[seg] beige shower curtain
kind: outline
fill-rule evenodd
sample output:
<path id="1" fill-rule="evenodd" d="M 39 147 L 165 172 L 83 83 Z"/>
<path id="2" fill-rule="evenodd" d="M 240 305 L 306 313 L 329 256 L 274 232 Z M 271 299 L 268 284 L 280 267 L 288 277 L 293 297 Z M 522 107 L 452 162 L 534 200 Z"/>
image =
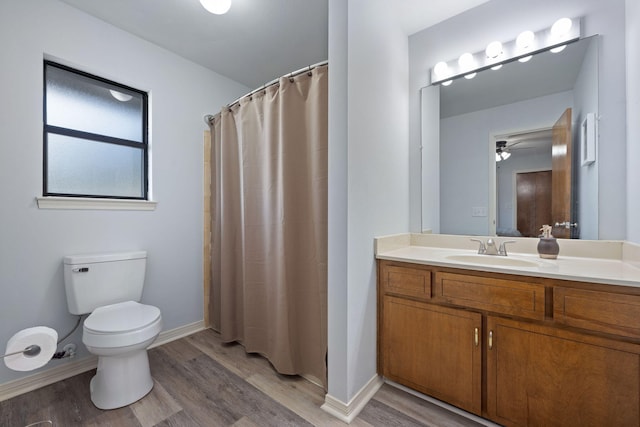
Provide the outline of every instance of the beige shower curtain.
<path id="1" fill-rule="evenodd" d="M 307 375 L 321 381 L 326 388 L 327 310 L 327 112 L 328 68 L 325 64 L 294 77 L 282 77 L 278 83 L 241 100 L 230 108 L 225 108 L 213 121 L 211 163 L 212 269 L 209 318 L 224 340 L 241 342 L 247 351 L 265 355 L 279 373 Z"/>

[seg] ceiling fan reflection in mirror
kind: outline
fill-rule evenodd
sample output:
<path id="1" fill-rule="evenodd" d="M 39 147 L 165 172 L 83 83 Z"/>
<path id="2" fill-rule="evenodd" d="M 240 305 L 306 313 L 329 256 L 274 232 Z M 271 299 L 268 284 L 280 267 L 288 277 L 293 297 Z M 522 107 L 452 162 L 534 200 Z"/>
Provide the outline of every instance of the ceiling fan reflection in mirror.
<path id="1" fill-rule="evenodd" d="M 511 154 L 506 147 L 507 145 L 507 141 L 505 140 L 499 140 L 501 141 L 496 141 L 496 162 L 501 162 L 499 161 L 507 160 L 511 155 Z"/>
<path id="2" fill-rule="evenodd" d="M 496 162 L 505 160 L 517 152 L 528 150 L 528 152 L 536 151 L 537 152 L 551 152 L 552 138 L 552 128 L 544 128 L 501 135 L 496 137 Z"/>

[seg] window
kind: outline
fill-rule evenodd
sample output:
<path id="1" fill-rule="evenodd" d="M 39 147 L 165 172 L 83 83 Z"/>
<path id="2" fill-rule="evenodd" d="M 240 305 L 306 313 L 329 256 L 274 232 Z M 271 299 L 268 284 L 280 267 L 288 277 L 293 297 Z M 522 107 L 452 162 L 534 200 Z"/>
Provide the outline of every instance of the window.
<path id="1" fill-rule="evenodd" d="M 43 196 L 54 196 L 147 200 L 148 191 L 148 139 L 147 124 L 148 98 L 146 93 L 123 85 L 51 62 L 44 61 L 44 135 Z"/>

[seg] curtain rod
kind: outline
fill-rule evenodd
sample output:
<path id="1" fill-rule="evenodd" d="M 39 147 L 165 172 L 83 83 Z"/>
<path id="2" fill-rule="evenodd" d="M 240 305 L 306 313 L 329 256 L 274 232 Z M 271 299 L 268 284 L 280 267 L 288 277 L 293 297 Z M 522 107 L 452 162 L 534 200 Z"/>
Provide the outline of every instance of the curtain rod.
<path id="1" fill-rule="evenodd" d="M 241 100 L 246 97 L 251 96 L 273 85 L 277 84 L 282 77 L 287 77 L 291 78 L 301 74 L 305 72 L 310 72 L 314 69 L 321 66 L 328 64 L 327 60 L 311 65 L 307 66 L 300 69 L 284 75 L 273 80 L 250 92 L 238 98 L 231 103 L 227 104 L 225 108 L 229 108 L 236 104 Z M 221 113 L 214 114 L 216 115 L 208 114 L 204 116 L 204 120 L 206 124 L 210 125 L 216 116 Z"/>

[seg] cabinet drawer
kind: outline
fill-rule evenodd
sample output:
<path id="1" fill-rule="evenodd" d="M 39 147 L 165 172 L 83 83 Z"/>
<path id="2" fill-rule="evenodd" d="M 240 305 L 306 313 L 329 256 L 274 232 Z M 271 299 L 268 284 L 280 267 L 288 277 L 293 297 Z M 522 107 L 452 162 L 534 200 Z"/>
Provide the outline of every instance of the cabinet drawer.
<path id="1" fill-rule="evenodd" d="M 640 338 L 640 295 L 628 295 L 597 291 L 586 290 L 562 287 L 554 287 L 554 318 L 556 322 L 572 326 L 629 337 Z"/>
<path id="2" fill-rule="evenodd" d="M 431 270 L 383 264 L 381 270 L 381 277 L 382 289 L 384 293 L 400 295 L 413 297 L 421 299 L 431 299 Z"/>
<path id="3" fill-rule="evenodd" d="M 435 276 L 434 291 L 434 298 L 447 303 L 509 315 L 515 315 L 532 319 L 545 319 L 545 290 L 542 284 L 513 280 L 474 276 L 469 275 L 443 272 L 437 272 Z"/>

